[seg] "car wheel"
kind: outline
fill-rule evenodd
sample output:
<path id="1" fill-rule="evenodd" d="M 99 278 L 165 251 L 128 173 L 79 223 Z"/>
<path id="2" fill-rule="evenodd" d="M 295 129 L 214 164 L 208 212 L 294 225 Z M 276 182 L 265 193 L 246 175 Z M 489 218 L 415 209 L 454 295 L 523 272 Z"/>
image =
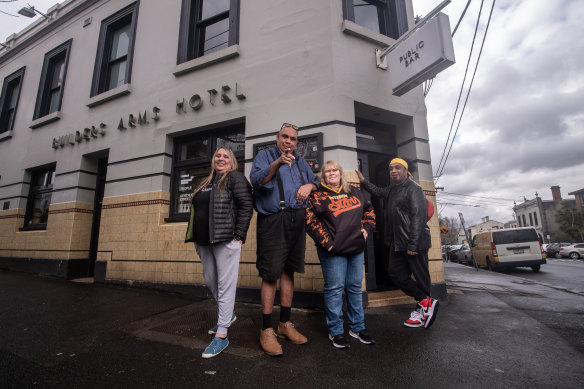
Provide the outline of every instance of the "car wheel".
<path id="1" fill-rule="evenodd" d="M 561 259 L 562 257 L 561 253 L 559 251 L 555 253 L 555 258 L 557 259 Z"/>
<path id="2" fill-rule="evenodd" d="M 487 265 L 487 269 L 492 272 L 493 271 L 493 267 L 491 262 L 489 258 L 486 259 Z"/>
<path id="3" fill-rule="evenodd" d="M 541 267 L 542 266 L 538 264 L 538 265 L 531 266 L 531 269 L 535 272 L 539 272 Z"/>
<path id="4" fill-rule="evenodd" d="M 569 257 L 572 259 L 579 259 L 580 257 L 578 253 L 577 252 L 573 252 L 569 254 Z"/>

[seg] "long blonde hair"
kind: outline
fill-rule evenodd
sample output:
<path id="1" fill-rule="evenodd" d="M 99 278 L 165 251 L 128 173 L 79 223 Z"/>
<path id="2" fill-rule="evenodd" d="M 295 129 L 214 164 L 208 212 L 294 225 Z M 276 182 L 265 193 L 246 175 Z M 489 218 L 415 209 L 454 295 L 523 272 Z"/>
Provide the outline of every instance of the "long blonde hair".
<path id="1" fill-rule="evenodd" d="M 344 177 L 343 169 L 342 167 L 337 161 L 333 160 L 328 160 L 330 161 L 326 161 L 323 167 L 321 174 L 321 182 L 325 184 L 326 185 L 324 177 L 324 172 L 329 165 L 339 170 L 340 178 L 340 184 L 344 193 L 350 193 L 351 190 Z"/>
<path id="2" fill-rule="evenodd" d="M 213 180 L 215 176 L 216 170 L 215 172 L 216 167 L 215 162 L 215 156 L 219 150 L 225 150 L 229 156 L 230 163 L 231 167 L 227 172 L 225 172 L 219 181 L 217 186 L 220 192 L 224 189 L 226 182 L 228 176 L 231 171 L 237 170 L 238 164 L 235 156 L 232 150 L 228 148 L 224 147 L 218 147 L 215 151 L 212 158 L 211 169 L 210 173 L 198 186 L 193 193 L 193 197 L 202 189 L 208 186 Z"/>

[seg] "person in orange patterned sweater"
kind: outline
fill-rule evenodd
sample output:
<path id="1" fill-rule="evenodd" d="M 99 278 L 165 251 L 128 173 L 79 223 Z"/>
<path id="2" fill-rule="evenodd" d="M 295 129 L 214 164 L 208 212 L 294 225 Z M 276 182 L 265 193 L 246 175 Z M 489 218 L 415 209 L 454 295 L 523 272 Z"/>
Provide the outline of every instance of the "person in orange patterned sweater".
<path id="1" fill-rule="evenodd" d="M 364 314 L 362 302 L 362 287 L 364 256 L 367 236 L 371 234 L 375 227 L 375 216 L 372 205 L 356 187 L 348 185 L 343 178 L 343 168 L 335 161 L 327 161 L 324 165 L 321 182 L 318 189 L 311 194 L 309 198 L 306 219 L 307 232 L 315 242 L 324 277 L 324 297 L 327 325 L 329 329 L 329 338 L 337 349 L 351 347 L 344 335 L 343 314 L 343 289 L 346 293 L 349 335 L 366 344 L 373 344 L 374 340 L 366 329 L 364 322 Z"/>

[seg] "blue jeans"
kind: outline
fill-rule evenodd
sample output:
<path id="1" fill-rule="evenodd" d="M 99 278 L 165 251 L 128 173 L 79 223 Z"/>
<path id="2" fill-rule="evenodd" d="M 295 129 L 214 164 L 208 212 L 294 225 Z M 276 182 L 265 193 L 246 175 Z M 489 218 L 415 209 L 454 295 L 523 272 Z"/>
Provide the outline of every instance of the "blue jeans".
<path id="1" fill-rule="evenodd" d="M 334 336 L 344 333 L 343 322 L 343 290 L 346 291 L 348 327 L 354 332 L 358 332 L 365 329 L 364 320 L 364 314 L 362 302 L 362 292 L 361 288 L 363 275 L 364 253 L 345 256 L 340 255 L 330 254 L 323 249 L 318 248 L 317 252 L 322 268 L 324 279 L 324 297 L 326 317 L 326 321 L 329 328 L 330 335 Z"/>

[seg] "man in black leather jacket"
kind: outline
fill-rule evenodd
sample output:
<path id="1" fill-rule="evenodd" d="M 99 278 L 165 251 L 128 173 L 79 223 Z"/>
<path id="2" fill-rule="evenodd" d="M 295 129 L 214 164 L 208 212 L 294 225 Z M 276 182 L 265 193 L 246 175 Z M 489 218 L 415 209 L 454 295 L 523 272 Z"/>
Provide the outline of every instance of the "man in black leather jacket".
<path id="1" fill-rule="evenodd" d="M 427 203 L 423 191 L 419 185 L 411 179 L 407 162 L 400 158 L 394 158 L 389 166 L 392 183 L 387 189 L 377 187 L 365 179 L 361 173 L 357 171 L 362 187 L 375 196 L 386 199 L 384 240 L 389 249 L 389 261 L 388 272 L 395 285 L 408 295 L 416 299 L 417 303 L 416 308 L 403 324 L 408 327 L 422 327 L 429 328 L 433 323 L 437 313 L 439 302 L 430 297 L 431 281 L 428 266 L 428 250 L 431 246 L 430 231 L 426 224 L 428 217 Z"/>

